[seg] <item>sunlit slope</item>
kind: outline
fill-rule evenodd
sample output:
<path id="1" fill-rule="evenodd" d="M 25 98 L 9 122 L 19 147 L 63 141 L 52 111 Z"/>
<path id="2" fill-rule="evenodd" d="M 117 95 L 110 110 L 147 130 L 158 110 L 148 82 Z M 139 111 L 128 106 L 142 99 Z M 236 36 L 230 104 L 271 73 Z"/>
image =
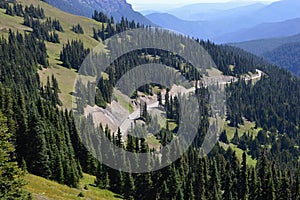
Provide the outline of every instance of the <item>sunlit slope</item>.
<path id="1" fill-rule="evenodd" d="M 42 83 L 46 83 L 47 77 L 54 74 L 58 81 L 61 90 L 60 97 L 65 107 L 71 108 L 71 97 L 70 93 L 73 89 L 74 79 L 76 75 L 75 71 L 64 68 L 60 65 L 59 56 L 60 52 L 62 49 L 63 45 L 72 40 L 79 40 L 83 41 L 85 47 L 91 49 L 99 45 L 101 46 L 101 43 L 92 38 L 93 34 L 93 28 L 101 28 L 102 24 L 92 19 L 87 18 L 66 13 L 46 3 L 39 0 L 21 0 L 16 1 L 24 5 L 28 5 L 32 4 L 35 6 L 41 6 L 44 10 L 46 17 L 59 20 L 65 32 L 57 32 L 60 40 L 60 44 L 56 44 L 48 42 L 46 42 L 46 45 L 49 58 L 50 68 L 39 71 Z M 23 25 L 23 17 L 13 16 L 6 15 L 4 9 L 0 9 L 0 35 L 4 35 L 6 37 L 9 29 L 16 31 L 22 32 L 27 31 L 31 31 L 31 29 Z M 77 24 L 81 25 L 84 31 L 84 34 L 77 34 L 71 31 L 72 26 Z"/>
<path id="2" fill-rule="evenodd" d="M 71 188 L 67 186 L 59 184 L 53 181 L 48 180 L 31 174 L 27 174 L 25 179 L 28 183 L 25 187 L 25 189 L 32 193 L 33 197 L 38 200 L 40 199 L 47 200 L 67 200 L 82 199 L 105 200 L 110 200 L 119 199 L 123 198 L 107 190 L 102 190 L 97 188 L 93 186 L 93 184 L 95 177 L 84 173 L 84 176 L 80 183 L 79 188 Z M 79 197 L 79 193 L 82 197 Z"/>

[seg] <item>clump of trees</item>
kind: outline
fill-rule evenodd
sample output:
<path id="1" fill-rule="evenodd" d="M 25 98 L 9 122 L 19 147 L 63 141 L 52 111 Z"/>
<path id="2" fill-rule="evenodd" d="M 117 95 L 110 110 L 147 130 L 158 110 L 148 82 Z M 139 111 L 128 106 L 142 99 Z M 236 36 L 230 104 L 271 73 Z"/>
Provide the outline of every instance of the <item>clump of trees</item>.
<path id="1" fill-rule="evenodd" d="M 109 19 L 103 12 L 98 13 L 96 10 L 92 18 L 99 22 L 102 22 L 102 26 L 101 29 L 99 29 L 93 28 L 93 38 L 97 40 L 102 39 L 100 40 L 104 40 L 114 35 L 124 31 L 126 30 L 144 27 L 144 26 L 139 23 L 136 23 L 134 20 L 130 21 L 126 18 L 122 17 L 120 22 L 115 23 L 114 20 L 113 16 Z"/>
<path id="2" fill-rule="evenodd" d="M 112 16 L 111 18 L 107 17 L 106 13 L 105 15 L 104 12 L 100 11 L 102 12 L 97 12 L 99 11 L 95 10 L 92 16 L 93 19 L 99 22 L 110 24 L 114 24 L 114 19 Z"/>
<path id="3" fill-rule="evenodd" d="M 84 31 L 80 24 L 76 24 L 78 25 L 73 25 L 71 30 L 75 33 L 80 34 L 84 34 Z"/>
<path id="4" fill-rule="evenodd" d="M 53 20 L 50 18 L 49 18 L 44 22 L 42 22 L 33 18 L 26 14 L 25 13 L 24 20 L 24 25 L 32 28 L 33 30 L 33 34 L 34 34 L 36 38 L 45 40 L 51 42 L 56 43 L 60 43 L 59 37 L 57 33 L 55 31 L 63 32 L 63 29 L 58 20 Z"/>
<path id="5" fill-rule="evenodd" d="M 23 4 L 21 4 L 14 2 L 12 6 L 8 4 L 8 1 L 3 1 L 3 0 L 0 2 L 1 8 L 6 8 L 6 12 L 5 13 L 12 16 L 18 16 L 23 17 L 25 14 L 33 18 L 40 19 L 44 19 L 45 17 L 44 10 L 40 6 L 36 7 L 35 8 L 32 4 L 29 6 L 26 5 L 24 9 L 22 5 Z"/>
<path id="6" fill-rule="evenodd" d="M 68 43 L 65 45 L 64 45 L 62 50 L 60 54 L 60 59 L 63 63 L 63 67 L 64 66 L 68 68 L 72 68 L 78 70 L 86 56 L 90 53 L 90 49 L 85 49 L 82 41 L 73 40 L 70 42 L 69 40 Z"/>
<path id="7" fill-rule="evenodd" d="M 51 18 L 47 18 L 45 22 L 40 21 L 41 19 L 45 19 L 46 18 L 44 12 L 44 11 L 40 6 L 36 7 L 35 8 L 32 4 L 29 6 L 25 6 L 25 8 L 23 8 L 22 4 L 13 3 L 13 6 L 9 5 L 6 1 L 2 1 L 1 5 L 6 8 L 6 14 L 13 16 L 15 15 L 17 16 L 24 17 L 24 25 L 29 27 L 33 29 L 33 34 L 34 34 L 36 38 L 45 40 L 51 42 L 56 43 L 60 43 L 59 37 L 57 33 L 55 31 L 63 32 L 63 29 L 59 21 L 55 19 L 53 21 Z"/>

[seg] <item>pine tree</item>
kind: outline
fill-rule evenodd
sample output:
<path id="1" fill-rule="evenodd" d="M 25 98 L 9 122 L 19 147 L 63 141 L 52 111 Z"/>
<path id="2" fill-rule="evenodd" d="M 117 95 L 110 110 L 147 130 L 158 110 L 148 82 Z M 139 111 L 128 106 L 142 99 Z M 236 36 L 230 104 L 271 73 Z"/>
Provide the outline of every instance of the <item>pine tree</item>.
<path id="1" fill-rule="evenodd" d="M 120 129 L 119 127 L 117 131 L 116 142 L 116 146 L 119 146 L 117 147 L 121 148 L 123 147 L 122 134 Z"/>
<path id="2" fill-rule="evenodd" d="M 194 189 L 193 188 L 192 182 L 191 180 L 188 184 L 187 182 L 187 193 L 188 191 L 187 195 L 188 194 L 186 199 L 193 200 L 195 199 Z"/>
<path id="3" fill-rule="evenodd" d="M 100 163 L 98 163 L 97 168 L 96 174 L 96 178 L 95 182 L 96 186 L 102 189 L 109 189 L 110 181 L 108 175 L 107 169 L 106 166 L 105 166 Z"/>
<path id="4" fill-rule="evenodd" d="M 162 95 L 161 90 L 160 90 L 157 95 L 157 100 L 159 103 L 159 105 L 162 105 Z"/>
<path id="5" fill-rule="evenodd" d="M 93 29 L 93 38 L 98 41 L 99 39 L 98 33 L 94 27 Z"/>
<path id="6" fill-rule="evenodd" d="M 226 174 L 225 179 L 223 185 L 223 189 L 224 191 L 222 195 L 223 199 L 229 200 L 232 199 L 232 186 L 233 182 L 232 184 L 231 170 L 230 165 L 227 161 L 226 168 Z"/>
<path id="7" fill-rule="evenodd" d="M 256 171 L 253 167 L 250 172 L 249 187 L 249 200 L 255 200 L 259 198 L 260 188 L 260 187 L 257 180 Z"/>
<path id="8" fill-rule="evenodd" d="M 125 194 L 124 195 L 125 199 L 132 200 L 134 199 L 135 193 L 135 187 L 134 180 L 132 176 L 133 175 L 129 173 L 125 173 L 124 184 L 124 190 Z"/>
<path id="9" fill-rule="evenodd" d="M 80 34 L 84 34 L 84 31 L 80 24 L 77 24 L 75 27 L 73 24 L 72 29 L 72 31 L 75 33 Z M 93 29 L 95 30 L 94 27 Z"/>
<path id="10" fill-rule="evenodd" d="M 13 16 L 15 15 L 14 11 L 12 7 L 12 6 L 9 5 L 6 9 L 6 10 L 5 14 Z"/>
<path id="11" fill-rule="evenodd" d="M 239 186 L 238 195 L 239 199 L 243 200 L 247 200 L 248 198 L 248 185 L 247 168 L 247 159 L 245 151 L 242 156 L 242 164 L 241 171 L 239 177 Z"/>
<path id="12" fill-rule="evenodd" d="M 231 143 L 232 143 L 236 145 L 240 144 L 239 143 L 239 138 L 238 131 L 236 128 L 234 136 L 231 141 Z"/>
<path id="13" fill-rule="evenodd" d="M 218 200 L 221 199 L 221 193 L 220 186 L 221 188 L 220 182 L 220 178 L 217 166 L 216 160 L 214 158 L 213 160 L 211 174 L 210 183 L 210 187 L 209 187 L 211 194 L 211 198 L 214 199 Z"/>
<path id="14" fill-rule="evenodd" d="M 284 174 L 280 181 L 281 185 L 280 183 L 280 191 L 278 191 L 280 195 L 279 194 L 279 199 L 282 200 L 292 200 L 291 187 L 289 177 L 287 177 L 287 174 Z"/>
<path id="15" fill-rule="evenodd" d="M 8 131 L 7 123 L 7 119 L 0 112 L 0 199 L 17 199 L 15 200 L 31 199 L 30 194 L 26 192 L 21 188 L 26 184 L 22 177 L 24 173 L 18 168 L 17 163 L 12 156 L 15 150 L 13 145 L 10 141 L 12 136 Z"/>
<path id="16" fill-rule="evenodd" d="M 271 199 L 269 200 L 275 199 L 275 191 L 274 184 L 273 180 L 272 173 L 269 166 L 269 162 L 266 156 L 266 152 L 263 152 L 259 160 L 258 159 L 257 169 L 258 167 L 258 172 L 257 174 L 260 179 L 261 190 L 260 197 L 262 199 Z"/>
<path id="17" fill-rule="evenodd" d="M 29 134 L 30 141 L 27 147 L 28 154 L 26 160 L 28 168 L 28 171 L 34 174 L 41 176 L 45 178 L 49 178 L 51 175 L 49 158 L 48 154 L 48 150 L 46 142 L 45 133 L 46 128 L 43 122 L 40 118 L 38 118 L 37 114 L 33 112 L 31 115 L 32 116 L 29 122 L 29 130 L 30 136 Z"/>
<path id="18" fill-rule="evenodd" d="M 227 144 L 229 143 L 227 136 L 226 130 L 224 130 L 220 135 L 219 140 L 224 143 Z"/>
<path id="19" fill-rule="evenodd" d="M 300 177 L 299 170 L 300 170 L 299 167 L 296 173 L 295 180 L 296 178 L 295 183 L 295 187 L 293 197 L 293 199 L 298 200 L 300 199 Z"/>

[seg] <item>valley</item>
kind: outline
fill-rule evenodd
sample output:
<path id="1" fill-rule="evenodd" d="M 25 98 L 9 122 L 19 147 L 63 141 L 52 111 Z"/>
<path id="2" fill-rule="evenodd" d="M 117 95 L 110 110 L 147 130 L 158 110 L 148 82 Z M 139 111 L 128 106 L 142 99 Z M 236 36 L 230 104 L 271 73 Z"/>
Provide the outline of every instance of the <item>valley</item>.
<path id="1" fill-rule="evenodd" d="M 152 22 L 158 25 L 193 37 L 212 40 L 217 43 L 227 43 L 242 42 L 252 40 L 273 38 L 276 37 L 286 37 L 299 33 L 299 14 L 298 9 L 300 5 L 297 0 L 281 0 L 283 1 L 267 2 L 236 2 L 214 3 L 202 3 L 189 5 L 172 9 L 167 9 L 163 12 L 153 12 L 146 15 Z"/>

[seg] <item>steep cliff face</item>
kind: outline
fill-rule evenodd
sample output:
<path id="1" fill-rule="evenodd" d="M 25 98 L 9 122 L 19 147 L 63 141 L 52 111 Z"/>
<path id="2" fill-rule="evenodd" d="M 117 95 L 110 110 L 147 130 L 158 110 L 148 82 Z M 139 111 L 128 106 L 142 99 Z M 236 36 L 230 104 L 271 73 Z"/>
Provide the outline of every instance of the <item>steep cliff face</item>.
<path id="1" fill-rule="evenodd" d="M 113 16 L 116 20 L 120 20 L 122 16 L 126 17 L 130 20 L 134 20 L 143 24 L 148 25 L 153 25 L 153 23 L 141 14 L 133 10 L 132 6 L 125 1 L 127 0 L 45 0 L 45 1 L 54 6 L 66 12 L 67 12 L 78 15 L 89 17 L 91 17 L 94 11 L 95 10 L 99 11 L 103 11 L 105 13 L 109 16 Z"/>

